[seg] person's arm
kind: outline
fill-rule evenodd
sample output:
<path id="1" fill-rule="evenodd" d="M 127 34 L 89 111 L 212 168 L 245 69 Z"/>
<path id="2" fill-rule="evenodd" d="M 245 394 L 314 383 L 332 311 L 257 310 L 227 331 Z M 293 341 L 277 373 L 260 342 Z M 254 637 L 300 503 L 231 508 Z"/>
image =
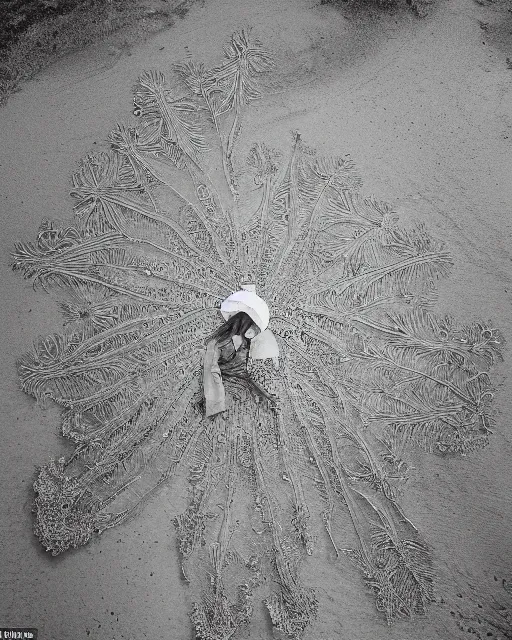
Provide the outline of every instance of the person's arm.
<path id="1" fill-rule="evenodd" d="M 249 376 L 248 381 L 258 395 L 264 398 L 268 401 L 271 406 L 277 405 L 277 397 L 272 394 L 268 392 L 250 377 Z"/>
<path id="2" fill-rule="evenodd" d="M 203 383 L 206 412 L 207 417 L 215 415 L 218 413 L 225 411 L 225 392 L 220 367 L 218 363 L 220 355 L 220 351 L 216 340 L 211 340 L 207 346 L 203 362 Z"/>

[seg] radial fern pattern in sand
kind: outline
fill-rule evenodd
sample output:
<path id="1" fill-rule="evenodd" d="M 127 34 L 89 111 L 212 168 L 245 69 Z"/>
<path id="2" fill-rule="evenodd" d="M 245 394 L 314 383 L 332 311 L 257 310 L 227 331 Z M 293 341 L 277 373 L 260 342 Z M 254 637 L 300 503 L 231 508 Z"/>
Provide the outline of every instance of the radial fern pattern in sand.
<path id="1" fill-rule="evenodd" d="M 236 637 L 249 625 L 256 602 L 264 603 L 275 629 L 290 638 L 303 638 L 318 611 L 318 595 L 304 584 L 302 565 L 324 535 L 336 557 L 347 556 L 355 562 L 387 622 L 424 613 L 433 596 L 432 553 L 398 503 L 411 470 L 406 455 L 413 447 L 441 455 L 463 455 L 488 443 L 493 393 L 489 371 L 500 355 L 501 336 L 491 324 L 464 325 L 434 313 L 436 282 L 450 271 L 451 255 L 421 227 L 401 227 L 391 206 L 360 194 L 361 181 L 348 156 L 321 158 L 294 132 L 287 155 L 256 142 L 245 159 L 237 156 L 244 110 L 261 95 L 260 80 L 273 69 L 272 56 L 248 31 L 235 32 L 221 62 L 211 69 L 192 62 L 175 66 L 170 84 L 161 72 L 143 72 L 133 95 L 137 126 L 118 125 L 110 135 L 111 150 L 86 156 L 73 177 L 75 223 L 66 227 L 44 220 L 35 243 L 17 244 L 12 264 L 36 285 L 61 292 L 65 331 L 40 339 L 18 365 L 24 391 L 43 401 L 48 398 L 62 407 L 62 433 L 77 445 L 73 456 L 52 461 L 40 470 L 35 486 L 36 533 L 47 550 L 57 555 L 143 512 L 144 505 L 183 474 L 189 478 L 188 506 L 174 520 L 184 576 L 194 597 L 192 618 L 197 638 L 208 640 Z M 219 303 L 243 283 L 252 281 L 271 309 L 270 327 L 280 345 L 280 364 L 249 362 L 249 374 L 274 400 L 261 400 L 244 381 L 226 381 L 231 402 L 226 413 L 209 420 L 204 415 L 200 370 L 206 341 L 220 324 Z M 338 532 L 340 523 L 351 525 L 357 543 L 350 548 Z"/>

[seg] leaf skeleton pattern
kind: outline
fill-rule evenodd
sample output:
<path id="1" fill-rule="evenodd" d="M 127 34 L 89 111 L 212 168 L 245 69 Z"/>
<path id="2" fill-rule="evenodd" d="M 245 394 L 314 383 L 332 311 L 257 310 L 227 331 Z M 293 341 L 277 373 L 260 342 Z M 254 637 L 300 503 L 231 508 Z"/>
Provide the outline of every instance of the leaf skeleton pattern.
<path id="1" fill-rule="evenodd" d="M 238 155 L 245 107 L 261 96 L 261 80 L 273 67 L 273 57 L 248 30 L 241 30 L 226 47 L 223 60 L 211 69 L 194 62 L 176 65 L 174 85 L 160 71 L 143 72 L 135 88 L 136 126 L 119 124 L 110 135 L 111 150 L 85 156 L 73 177 L 74 224 L 66 226 L 44 219 L 35 241 L 15 245 L 13 267 L 46 291 L 56 291 L 64 321 L 63 332 L 40 338 L 18 364 L 22 388 L 41 402 L 51 400 L 62 408 L 62 433 L 77 445 L 74 454 L 41 467 L 35 485 L 35 534 L 54 556 L 136 516 L 163 489 L 188 480 L 187 498 L 174 520 L 183 573 L 193 598 L 191 617 L 198 640 L 234 639 L 251 623 L 257 596 L 263 603 L 274 627 L 290 639 L 303 638 L 319 610 L 318 595 L 302 576 L 323 535 L 337 557 L 354 561 L 387 622 L 424 613 L 433 598 L 432 552 L 400 507 L 400 498 L 412 470 L 406 454 L 414 447 L 441 456 L 465 455 L 488 444 L 493 425 L 491 368 L 500 357 L 502 337 L 490 321 L 465 325 L 434 312 L 437 282 L 448 274 L 452 260 L 447 250 L 422 227 L 401 227 L 391 205 L 360 194 L 361 181 L 349 156 L 319 158 L 294 131 L 288 158 L 260 141 L 251 147 L 245 165 Z M 248 362 L 248 376 L 276 402 L 257 397 L 247 380 L 225 380 L 230 401 L 226 413 L 207 419 L 204 415 L 201 374 L 205 343 L 219 326 L 219 303 L 249 278 L 271 309 L 270 325 L 282 354 L 278 370 L 270 361 Z M 341 538 L 340 523 L 354 528 L 351 541 Z"/>

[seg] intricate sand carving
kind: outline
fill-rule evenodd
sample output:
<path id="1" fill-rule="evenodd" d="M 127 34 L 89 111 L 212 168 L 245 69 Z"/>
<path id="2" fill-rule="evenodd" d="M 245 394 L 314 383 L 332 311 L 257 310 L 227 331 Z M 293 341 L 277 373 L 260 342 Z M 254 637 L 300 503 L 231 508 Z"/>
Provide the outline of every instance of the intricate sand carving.
<path id="1" fill-rule="evenodd" d="M 34 243 L 17 244 L 13 266 L 43 288 L 62 288 L 66 332 L 42 338 L 18 364 L 23 390 L 40 400 L 51 399 L 63 408 L 62 433 L 76 443 L 75 454 L 43 466 L 36 482 L 36 535 L 53 555 L 88 542 L 91 538 L 139 513 L 160 488 L 185 472 L 190 477 L 189 504 L 175 520 L 184 576 L 195 596 L 192 618 L 198 639 L 232 638 L 250 621 L 256 597 L 264 601 L 274 627 L 291 638 L 301 638 L 318 609 L 317 595 L 301 579 L 301 563 L 325 535 L 337 556 L 348 555 L 357 565 L 387 621 L 424 613 L 434 594 L 431 552 L 398 503 L 410 469 L 405 457 L 410 446 L 445 455 L 466 453 L 486 445 L 492 421 L 490 410 L 493 393 L 489 371 L 499 355 L 501 336 L 490 324 L 461 325 L 432 311 L 437 280 L 447 274 L 452 258 L 422 227 L 401 228 L 390 205 L 359 195 L 360 181 L 348 157 L 318 158 L 295 132 L 288 159 L 259 142 L 251 148 L 245 168 L 234 161 L 244 105 L 259 97 L 258 78 L 272 67 L 272 57 L 245 31 L 233 35 L 222 62 L 212 69 L 190 63 L 176 67 L 179 84 L 171 88 L 161 72 L 146 72 L 138 80 L 134 101 L 138 127 L 119 126 L 110 134 L 111 152 L 87 155 L 73 177 L 76 223 L 65 229 L 45 220 Z M 278 340 L 281 362 L 277 370 L 271 361 L 249 362 L 250 377 L 276 400 L 263 402 L 244 381 L 226 380 L 231 403 L 225 414 L 204 418 L 200 369 L 206 341 L 221 322 L 218 309 L 223 298 L 252 280 L 271 309 L 270 328 Z M 355 545 L 339 537 L 339 523 L 351 522 Z"/>

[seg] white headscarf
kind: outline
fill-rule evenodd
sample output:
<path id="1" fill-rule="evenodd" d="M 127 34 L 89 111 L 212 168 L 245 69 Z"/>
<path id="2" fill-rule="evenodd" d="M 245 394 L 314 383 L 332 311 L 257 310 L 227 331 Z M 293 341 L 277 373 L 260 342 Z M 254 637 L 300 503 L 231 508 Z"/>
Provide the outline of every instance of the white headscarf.
<path id="1" fill-rule="evenodd" d="M 244 312 L 250 317 L 261 332 L 265 331 L 269 323 L 270 317 L 270 313 L 267 303 L 254 292 L 254 291 L 243 289 L 232 294 L 222 302 L 220 309 L 222 315 L 226 321 L 232 316 L 240 312 Z M 252 327 L 245 333 L 246 337 L 250 339 L 254 337 L 257 333 Z"/>

